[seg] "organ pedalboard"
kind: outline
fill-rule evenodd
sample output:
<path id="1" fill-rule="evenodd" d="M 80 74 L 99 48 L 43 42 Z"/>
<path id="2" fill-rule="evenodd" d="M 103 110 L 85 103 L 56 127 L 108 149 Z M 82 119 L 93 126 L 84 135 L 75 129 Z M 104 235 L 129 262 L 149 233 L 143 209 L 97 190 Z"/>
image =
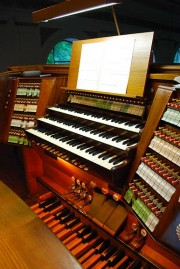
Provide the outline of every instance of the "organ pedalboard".
<path id="1" fill-rule="evenodd" d="M 72 184 L 69 192 L 59 195 L 55 195 L 54 192 L 48 192 L 38 197 L 38 202 L 31 206 L 32 209 L 64 244 L 67 248 L 77 260 L 81 264 L 82 268 L 130 268 L 157 268 L 157 267 L 133 251 L 133 246 L 127 247 L 120 239 L 118 235 L 127 218 L 128 213 L 125 206 L 121 201 L 121 196 L 115 193 L 113 197 L 104 189 L 100 190 L 92 182 L 89 187 L 83 182 L 72 177 Z M 137 223 L 133 223 L 131 232 L 126 234 L 126 242 L 134 241 L 133 245 L 136 250 L 140 248 L 144 244 L 146 236 L 146 231 Z M 93 189 L 93 199 L 92 196 L 92 187 Z M 98 230 L 100 226 L 102 230 Z"/>

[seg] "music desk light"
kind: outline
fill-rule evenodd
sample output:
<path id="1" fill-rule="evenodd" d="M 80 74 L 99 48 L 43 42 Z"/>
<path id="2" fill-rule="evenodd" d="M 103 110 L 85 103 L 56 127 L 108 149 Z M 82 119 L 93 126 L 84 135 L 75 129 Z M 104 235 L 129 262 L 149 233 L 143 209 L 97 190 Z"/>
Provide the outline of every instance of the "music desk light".
<path id="1" fill-rule="evenodd" d="M 57 19 L 68 16 L 80 13 L 86 12 L 92 10 L 114 5 L 119 4 L 123 1 L 121 0 L 65 0 L 64 2 L 39 10 L 33 12 L 32 15 L 32 21 L 36 23 L 51 20 Z"/>

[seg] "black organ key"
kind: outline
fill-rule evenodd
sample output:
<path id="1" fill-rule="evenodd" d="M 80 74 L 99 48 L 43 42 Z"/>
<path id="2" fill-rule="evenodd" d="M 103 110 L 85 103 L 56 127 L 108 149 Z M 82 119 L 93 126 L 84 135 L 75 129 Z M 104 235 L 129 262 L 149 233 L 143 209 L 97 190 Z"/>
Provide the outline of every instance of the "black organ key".
<path id="1" fill-rule="evenodd" d="M 130 146 L 137 143 L 137 141 L 130 140 L 125 143 L 127 146 Z"/>
<path id="2" fill-rule="evenodd" d="M 89 249 L 86 253 L 82 253 L 80 256 L 79 261 L 81 264 L 85 263 L 86 261 L 90 259 L 90 258 L 95 252 L 96 248 L 100 247 L 102 245 L 103 241 L 103 240 L 102 238 L 98 238 L 96 242 L 95 240 L 95 245 L 94 243 L 93 248 Z"/>
<path id="3" fill-rule="evenodd" d="M 99 134 L 100 137 L 100 131 L 96 129 L 94 129 L 90 131 L 90 134 L 95 134 L 93 135 Z"/>
<path id="4" fill-rule="evenodd" d="M 115 139 L 114 140 L 114 141 L 119 142 L 124 141 L 122 140 L 128 139 L 122 136 L 120 136 Z"/>
<path id="5" fill-rule="evenodd" d="M 66 223 L 70 220 L 74 218 L 75 214 L 76 213 L 72 212 L 68 215 L 63 217 L 61 217 L 60 222 L 62 224 Z"/>
<path id="6" fill-rule="evenodd" d="M 140 123 L 139 123 L 134 127 L 139 128 L 144 128 L 144 125 L 146 124 Z"/>
<path id="7" fill-rule="evenodd" d="M 100 134 L 99 132 L 99 137 L 105 138 L 104 137 L 108 134 L 105 132 L 101 132 Z M 98 134 L 98 132 L 94 133 L 97 134 Z"/>
<path id="8" fill-rule="evenodd" d="M 69 227 L 67 226 L 76 220 L 75 217 L 75 215 L 73 211 L 72 213 L 71 213 L 67 216 L 61 218 L 61 220 L 56 220 L 56 224 L 55 222 L 54 225 L 51 226 L 51 230 L 56 234 L 57 234 L 66 229 L 67 228 Z"/>
<path id="9" fill-rule="evenodd" d="M 57 135 L 58 136 L 54 138 L 58 138 L 56 139 L 60 141 L 64 140 L 64 141 L 69 137 L 66 135 L 60 135 L 59 133 L 59 136 Z"/>
<path id="10" fill-rule="evenodd" d="M 114 137 L 113 136 L 112 141 L 116 141 L 117 139 L 122 138 L 122 139 L 124 138 L 118 135 Z"/>
<path id="11" fill-rule="evenodd" d="M 92 154 L 93 156 L 97 155 L 103 151 L 99 149 L 95 149 L 97 150 L 94 150 Z"/>
<path id="12" fill-rule="evenodd" d="M 58 138 L 60 135 L 60 133 L 58 132 L 56 132 L 50 135 L 50 136 L 54 138 Z"/>
<path id="13" fill-rule="evenodd" d="M 86 131 L 87 129 L 87 127 L 85 126 L 81 126 L 79 129 L 79 130 Z"/>
<path id="14" fill-rule="evenodd" d="M 92 146 L 85 151 L 85 152 L 89 153 L 94 152 L 92 151 L 96 148 L 93 146 Z"/>
<path id="15" fill-rule="evenodd" d="M 65 137 L 61 139 L 59 139 L 60 141 L 68 143 L 66 142 L 70 141 L 74 140 L 74 139 L 67 136 L 68 137 Z"/>
<path id="16" fill-rule="evenodd" d="M 107 260 L 108 259 L 116 252 L 117 248 L 116 246 L 112 245 L 108 247 L 101 255 L 101 259 L 103 260 Z"/>
<path id="17" fill-rule="evenodd" d="M 97 231 L 93 231 L 89 234 L 88 235 L 87 237 L 83 237 L 82 242 L 84 243 L 89 242 L 97 236 Z"/>
<path id="18" fill-rule="evenodd" d="M 77 237 L 82 237 L 90 232 L 91 232 L 91 226 L 85 226 L 84 229 L 78 232 L 77 233 Z"/>
<path id="19" fill-rule="evenodd" d="M 69 141 L 66 143 L 72 146 L 74 146 L 79 145 L 79 141 L 78 141 L 75 139 Z"/>
<path id="20" fill-rule="evenodd" d="M 55 219 L 59 219 L 60 221 L 61 217 L 67 216 L 70 212 L 70 209 L 69 208 L 65 208 L 59 213 L 55 214 Z"/>
<path id="21" fill-rule="evenodd" d="M 96 259 L 96 263 L 95 263 L 92 268 L 95 269 L 104 269 L 109 267 L 107 267 L 108 265 L 108 259 L 111 258 L 115 251 L 116 251 L 117 247 L 113 246 L 111 246 L 107 248 L 99 257 L 97 255 Z"/>
<path id="22" fill-rule="evenodd" d="M 115 118 L 115 119 L 110 120 L 115 123 L 123 123 L 128 122 L 124 120 L 119 118 Z"/>
<path id="23" fill-rule="evenodd" d="M 124 160 L 124 156 L 116 156 L 108 161 L 111 163 L 116 164 L 123 160 Z"/>
<path id="24" fill-rule="evenodd" d="M 88 233 L 82 237 L 76 237 L 67 244 L 66 247 L 71 251 L 75 249 L 79 246 L 81 246 L 81 245 L 83 241 L 84 240 L 90 236 L 91 234 L 91 232 Z"/>
<path id="25" fill-rule="evenodd" d="M 132 262 L 132 264 L 127 268 L 130 269 L 137 269 L 141 268 L 142 264 L 142 263 L 138 258 L 136 261 Z"/>
<path id="26" fill-rule="evenodd" d="M 115 135 L 111 134 L 105 132 L 99 135 L 99 136 L 103 138 L 106 138 L 107 139 L 112 137 L 113 136 Z"/>
<path id="27" fill-rule="evenodd" d="M 71 238 L 76 238 L 77 236 L 77 231 L 81 230 L 84 226 L 85 225 L 81 222 L 80 222 L 79 218 L 75 218 L 75 219 L 70 221 L 66 224 L 65 225 L 65 229 L 64 229 L 57 234 L 57 237 L 63 241 L 67 243 L 71 241 L 73 239 Z"/>
<path id="28" fill-rule="evenodd" d="M 66 224 L 66 228 L 71 228 L 80 222 L 80 219 L 78 218 L 76 218 L 72 220 Z"/>
<path id="29" fill-rule="evenodd" d="M 110 244 L 110 240 L 106 239 L 108 240 L 103 241 L 101 245 L 98 245 L 100 246 L 95 249 L 95 254 L 101 253 L 106 249 L 107 249 Z"/>
<path id="30" fill-rule="evenodd" d="M 104 153 L 103 151 L 101 155 L 99 155 L 99 158 L 102 158 L 108 154 L 106 150 Z"/>
<path id="31" fill-rule="evenodd" d="M 90 150 L 88 152 L 93 155 L 96 155 L 96 152 L 99 150 L 95 147 Z"/>
<path id="32" fill-rule="evenodd" d="M 110 267 L 112 267 L 116 265 L 125 255 L 125 254 L 124 250 L 121 249 L 119 250 L 112 255 L 108 260 L 107 266 L 108 265 Z"/>
<path id="33" fill-rule="evenodd" d="M 56 196 L 52 196 L 54 197 L 51 197 L 42 202 L 39 203 L 39 207 L 41 208 L 53 203 L 57 201 L 57 197 Z"/>
<path id="34" fill-rule="evenodd" d="M 133 126 L 134 125 L 133 121 L 127 121 L 123 124 L 129 126 Z"/>
<path id="35" fill-rule="evenodd" d="M 84 230 L 85 225 L 83 223 L 79 222 L 77 224 L 70 228 L 68 228 L 61 232 L 61 233 L 57 235 L 59 239 L 61 239 L 62 240 L 64 244 L 70 244 L 72 241 L 73 240 L 76 238 L 77 238 L 77 232 L 79 232 L 83 230 Z"/>
<path id="36" fill-rule="evenodd" d="M 104 242 L 95 249 L 94 253 L 90 258 L 90 259 L 86 261 L 86 262 L 82 264 L 83 268 L 89 269 L 94 267 L 95 266 L 96 268 L 96 264 L 101 260 L 101 254 L 109 247 L 110 243 L 110 241 L 109 240 L 105 240 Z"/>
<path id="37" fill-rule="evenodd" d="M 108 134 L 104 137 L 107 139 L 110 139 L 114 137 L 114 134 L 110 133 L 112 134 Z"/>
<path id="38" fill-rule="evenodd" d="M 81 149 L 82 150 L 90 147 L 89 146 L 89 145 L 85 143 L 80 144 L 82 145 L 77 146 L 77 149 Z"/>
<path id="39" fill-rule="evenodd" d="M 91 257 L 93 251 L 92 250 L 99 244 L 98 242 L 100 238 L 96 236 L 97 237 L 93 238 L 88 242 L 82 243 L 78 246 L 72 250 L 72 252 L 73 256 L 74 256 L 79 260 L 81 260 L 80 264 Z"/>
<path id="40" fill-rule="evenodd" d="M 132 264 L 133 260 L 132 258 L 128 257 L 126 260 L 125 258 L 121 265 L 117 267 L 119 269 L 127 269 L 128 268 L 129 269 L 129 266 Z M 116 264 L 115 267 L 116 268 Z M 138 269 L 140 269 L 139 267 Z"/>
<path id="41" fill-rule="evenodd" d="M 106 152 L 108 153 L 102 156 L 104 157 L 98 157 L 103 159 L 101 160 L 105 160 L 113 156 L 114 156 L 114 154 L 110 152 Z"/>
<path id="42" fill-rule="evenodd" d="M 44 207 L 44 210 L 45 212 L 53 210 L 55 208 L 61 204 L 62 203 L 58 200 L 53 203 Z"/>
<path id="43" fill-rule="evenodd" d="M 124 145 L 127 145 L 130 141 L 131 140 L 127 139 L 121 143 Z"/>

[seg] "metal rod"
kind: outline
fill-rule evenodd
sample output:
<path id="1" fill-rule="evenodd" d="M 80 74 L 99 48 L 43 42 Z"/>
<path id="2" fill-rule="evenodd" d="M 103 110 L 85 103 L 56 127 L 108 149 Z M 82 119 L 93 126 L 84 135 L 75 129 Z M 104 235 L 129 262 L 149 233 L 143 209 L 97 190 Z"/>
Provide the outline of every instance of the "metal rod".
<path id="1" fill-rule="evenodd" d="M 120 32 L 118 24 L 116 15 L 115 11 L 114 6 L 111 6 L 112 10 L 112 12 L 115 24 L 118 35 L 120 35 Z"/>

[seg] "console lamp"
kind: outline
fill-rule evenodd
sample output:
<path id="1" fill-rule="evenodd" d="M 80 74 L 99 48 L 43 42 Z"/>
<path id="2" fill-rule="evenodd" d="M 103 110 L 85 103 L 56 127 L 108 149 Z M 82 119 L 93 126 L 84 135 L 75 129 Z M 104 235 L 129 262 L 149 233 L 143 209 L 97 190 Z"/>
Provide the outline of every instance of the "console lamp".
<path id="1" fill-rule="evenodd" d="M 65 0 L 64 2 L 57 4 L 51 6 L 40 10 L 34 11 L 32 14 L 32 21 L 36 23 L 57 19 L 68 16 L 93 10 L 109 6 L 113 6 L 114 5 L 119 4 L 123 1 L 121 0 Z"/>

